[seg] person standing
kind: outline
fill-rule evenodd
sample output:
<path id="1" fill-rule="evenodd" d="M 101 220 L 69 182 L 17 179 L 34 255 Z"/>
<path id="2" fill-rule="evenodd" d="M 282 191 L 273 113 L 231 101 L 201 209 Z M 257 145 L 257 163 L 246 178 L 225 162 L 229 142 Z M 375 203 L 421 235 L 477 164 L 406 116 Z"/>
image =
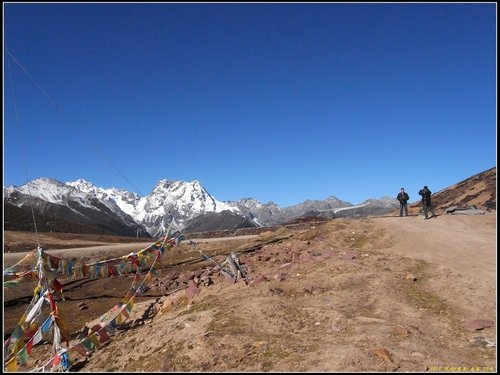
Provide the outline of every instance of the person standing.
<path id="1" fill-rule="evenodd" d="M 400 217 L 404 216 L 408 216 L 408 208 L 407 203 L 409 199 L 409 195 L 406 193 L 404 188 L 401 188 L 401 190 L 399 194 L 397 196 L 397 200 L 399 201 L 400 205 Z"/>
<path id="2" fill-rule="evenodd" d="M 423 196 L 422 197 L 422 200 L 423 210 L 425 218 L 423 219 L 428 219 L 430 218 L 437 217 L 432 206 L 431 199 L 431 192 L 426 185 L 419 191 L 419 195 Z M 428 215 L 429 210 L 432 215 L 429 218 Z"/>

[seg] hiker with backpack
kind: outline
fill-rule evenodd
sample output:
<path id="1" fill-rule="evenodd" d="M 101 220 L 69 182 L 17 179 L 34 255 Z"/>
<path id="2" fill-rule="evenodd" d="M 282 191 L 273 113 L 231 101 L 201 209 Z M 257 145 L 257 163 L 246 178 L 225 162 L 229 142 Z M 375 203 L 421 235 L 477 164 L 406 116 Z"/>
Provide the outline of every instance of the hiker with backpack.
<path id="1" fill-rule="evenodd" d="M 422 196 L 422 202 L 424 215 L 424 219 L 428 219 L 437 217 L 432 206 L 431 197 L 431 191 L 427 188 L 429 187 L 425 186 L 420 190 L 418 194 Z M 428 215 L 429 210 L 432 215 L 429 218 Z"/>

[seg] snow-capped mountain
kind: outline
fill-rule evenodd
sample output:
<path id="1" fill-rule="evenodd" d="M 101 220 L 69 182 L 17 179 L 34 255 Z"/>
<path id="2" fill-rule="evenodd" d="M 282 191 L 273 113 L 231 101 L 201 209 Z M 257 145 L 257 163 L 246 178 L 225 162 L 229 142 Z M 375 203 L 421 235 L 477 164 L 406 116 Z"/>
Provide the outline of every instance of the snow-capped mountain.
<path id="1" fill-rule="evenodd" d="M 357 212 L 363 212 L 364 215 L 390 211 L 397 206 L 397 200 L 388 198 L 386 202 L 370 200 L 356 206 L 340 200 L 333 196 L 321 201 L 308 200 L 298 205 L 282 208 L 272 202 L 263 204 L 252 198 L 245 198 L 235 202 L 227 202 L 216 200 L 197 180 L 190 182 L 162 179 L 154 187 L 150 194 L 143 197 L 122 189 L 97 187 L 84 179 L 63 183 L 53 179 L 39 178 L 19 187 L 4 187 L 4 200 L 20 208 L 30 208 L 30 199 L 35 202 L 34 207 L 40 213 L 57 217 L 76 222 L 93 223 L 106 228 L 111 228 L 120 234 L 133 235 L 146 232 L 156 238 L 165 234 L 171 224 L 176 229 L 181 230 L 186 227 L 195 228 L 196 222 L 189 223 L 195 218 L 201 216 L 205 218 L 217 217 L 218 225 L 225 221 L 221 216 L 231 217 L 231 225 L 248 225 L 263 226 L 279 224 L 304 215 L 311 215 L 332 217 L 341 216 L 359 216 Z M 234 219 L 235 215 L 242 216 L 242 224 L 235 224 Z M 211 227 L 206 222 L 202 228 Z M 206 215 L 214 213 L 220 215 Z"/>
<path id="2" fill-rule="evenodd" d="M 221 212 L 225 210 L 234 211 L 238 211 L 238 209 L 223 202 L 218 201 L 207 192 L 197 180 L 191 182 L 164 180 L 159 181 L 148 196 L 138 199 L 134 208 L 130 211 L 135 220 L 143 225 L 153 237 L 159 236 L 166 232 L 171 222 L 175 228 L 183 228 L 190 219 L 201 214 L 212 212 Z"/>
<path id="3" fill-rule="evenodd" d="M 97 188 L 83 180 L 70 184 L 66 184 L 53 179 L 45 178 L 40 178 L 29 182 L 19 187 L 10 187 L 4 188 L 4 201 L 18 207 L 31 210 L 31 205 L 37 213 L 71 222 L 97 225 L 112 233 L 123 235 L 145 235 L 146 231 L 129 215 L 118 206 L 114 197 L 105 195 Z"/>

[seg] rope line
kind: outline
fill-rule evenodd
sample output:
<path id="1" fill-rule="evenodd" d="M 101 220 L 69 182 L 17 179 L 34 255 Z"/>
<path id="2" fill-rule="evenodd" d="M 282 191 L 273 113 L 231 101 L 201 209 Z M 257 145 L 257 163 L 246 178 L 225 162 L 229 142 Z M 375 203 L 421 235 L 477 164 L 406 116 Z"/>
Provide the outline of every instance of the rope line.
<path id="1" fill-rule="evenodd" d="M 10 84 L 14 113 L 17 135 L 16 141 L 21 139 L 21 129 L 18 111 L 15 90 L 13 82 L 11 64 L 9 59 L 7 59 L 7 63 L 9 75 Z M 21 155 L 21 161 L 23 168 L 28 189 L 28 194 L 31 211 L 37 243 L 37 246 L 40 247 L 40 241 L 37 228 L 36 221 L 33 204 L 33 200 L 31 195 L 30 188 L 28 183 L 29 181 L 28 176 L 27 165 L 23 152 Z M 5 48 L 8 54 L 11 55 L 7 48 Z"/>
<path id="2" fill-rule="evenodd" d="M 64 112 L 62 108 L 33 77 L 23 65 L 19 61 L 6 46 L 4 48 L 9 57 L 13 60 L 26 75 L 41 92 L 48 100 L 59 112 L 65 119 L 65 121 L 69 124 L 74 128 L 78 130 L 78 129 L 73 123 L 68 115 Z M 111 166 L 115 170 L 128 182 L 141 197 L 145 195 L 141 191 L 119 168 L 114 165 L 109 157 L 93 142 L 91 140 L 88 134 L 79 130 L 83 134 L 86 141 L 90 147 L 91 147 L 105 159 Z"/>

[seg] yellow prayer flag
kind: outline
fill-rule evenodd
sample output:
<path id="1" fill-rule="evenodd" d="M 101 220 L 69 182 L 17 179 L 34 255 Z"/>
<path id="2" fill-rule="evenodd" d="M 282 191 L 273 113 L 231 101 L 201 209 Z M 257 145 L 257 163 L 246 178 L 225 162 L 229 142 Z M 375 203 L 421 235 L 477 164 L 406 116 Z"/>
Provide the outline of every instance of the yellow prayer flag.
<path id="1" fill-rule="evenodd" d="M 100 344 L 97 333 L 94 333 L 88 337 L 91 342 L 97 347 L 100 347 Z"/>
<path id="2" fill-rule="evenodd" d="M 8 372 L 16 372 L 18 371 L 18 367 L 16 357 L 14 357 L 6 364 L 5 369 Z"/>

